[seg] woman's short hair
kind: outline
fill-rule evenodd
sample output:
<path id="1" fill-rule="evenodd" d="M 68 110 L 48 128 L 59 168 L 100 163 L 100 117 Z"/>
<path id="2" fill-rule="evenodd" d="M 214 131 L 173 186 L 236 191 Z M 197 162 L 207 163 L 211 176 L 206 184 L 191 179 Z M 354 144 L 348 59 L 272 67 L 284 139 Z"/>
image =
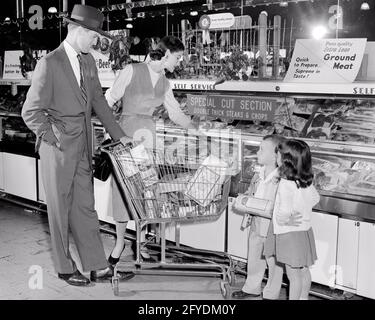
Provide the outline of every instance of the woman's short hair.
<path id="1" fill-rule="evenodd" d="M 295 181 L 298 187 L 305 188 L 311 185 L 313 181 L 312 162 L 311 158 L 311 154 L 309 146 L 304 141 L 295 139 L 285 139 L 278 147 L 278 151 L 281 155 L 281 160 L 282 164 L 279 168 L 279 173 L 280 177 L 289 180 Z"/>
<path id="2" fill-rule="evenodd" d="M 167 50 L 169 49 L 171 53 L 182 51 L 186 50 L 185 49 L 184 45 L 180 39 L 174 36 L 166 36 L 162 38 L 158 44 L 157 48 L 155 50 L 151 50 L 149 54 L 152 61 L 153 60 L 161 60 L 163 56 L 164 57 Z"/>

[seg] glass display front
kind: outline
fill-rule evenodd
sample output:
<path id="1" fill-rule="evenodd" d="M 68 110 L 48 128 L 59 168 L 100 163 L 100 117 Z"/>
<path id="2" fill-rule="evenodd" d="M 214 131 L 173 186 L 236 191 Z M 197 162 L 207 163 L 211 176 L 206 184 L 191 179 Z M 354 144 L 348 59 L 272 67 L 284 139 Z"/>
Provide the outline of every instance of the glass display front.
<path id="1" fill-rule="evenodd" d="M 375 197 L 375 157 L 362 157 L 354 154 L 352 155 L 335 155 L 334 153 L 330 153 L 315 151 L 312 158 L 314 175 L 315 186 L 320 190 L 351 195 Z"/>
<path id="2" fill-rule="evenodd" d="M 332 144 L 332 149 L 326 146 L 322 147 L 316 146 L 320 142 L 306 141 L 311 145 L 312 157 L 312 163 L 314 175 L 314 184 L 319 191 L 328 194 L 335 194 L 340 197 L 350 197 L 354 196 L 369 197 L 375 197 L 375 155 L 370 152 L 359 152 L 343 148 L 342 150 L 333 147 L 338 145 Z M 259 142 L 255 141 L 243 142 L 242 153 L 242 169 L 241 180 L 245 182 L 249 182 L 254 174 L 259 168 L 256 155 L 259 147 Z"/>

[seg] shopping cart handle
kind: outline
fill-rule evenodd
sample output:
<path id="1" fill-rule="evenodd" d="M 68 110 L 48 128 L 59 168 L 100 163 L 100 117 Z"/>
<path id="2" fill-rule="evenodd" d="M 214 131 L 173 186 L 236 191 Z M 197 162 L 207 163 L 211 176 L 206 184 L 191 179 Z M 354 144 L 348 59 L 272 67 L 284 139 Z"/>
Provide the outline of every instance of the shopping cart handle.
<path id="1" fill-rule="evenodd" d="M 106 144 L 101 146 L 100 149 L 102 151 L 104 151 L 109 148 L 114 147 L 120 144 L 122 145 L 122 143 L 119 139 L 118 141 L 115 141 L 111 143 Z M 131 142 L 130 142 L 126 144 L 125 147 L 132 147 L 133 143 Z"/>

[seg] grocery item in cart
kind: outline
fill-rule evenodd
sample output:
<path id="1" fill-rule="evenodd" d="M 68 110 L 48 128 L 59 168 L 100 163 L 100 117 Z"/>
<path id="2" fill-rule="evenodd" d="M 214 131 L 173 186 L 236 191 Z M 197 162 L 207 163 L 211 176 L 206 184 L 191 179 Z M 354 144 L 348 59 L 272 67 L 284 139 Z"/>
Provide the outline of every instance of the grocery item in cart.
<path id="1" fill-rule="evenodd" d="M 161 193 L 178 192 L 176 191 L 185 192 L 186 190 L 187 184 L 192 176 L 193 175 L 189 172 L 185 173 L 181 173 L 176 176 L 176 177 L 173 175 L 169 175 L 163 176 L 158 184 L 158 191 Z"/>
<path id="2" fill-rule="evenodd" d="M 148 218 L 152 218 L 154 219 L 159 218 L 158 214 L 159 212 L 158 203 L 154 192 L 152 191 L 154 190 L 145 190 L 144 195 L 144 199 L 145 211 Z"/>
<path id="3" fill-rule="evenodd" d="M 222 186 L 225 180 L 227 168 L 228 166 L 226 162 L 212 155 L 211 155 L 205 159 L 205 160 L 188 183 L 187 188 L 185 195 L 192 199 L 202 206 L 205 207 L 211 203 L 221 191 Z"/>
<path id="4" fill-rule="evenodd" d="M 138 169 L 142 180 L 146 188 L 151 186 L 158 182 L 158 175 L 155 169 L 155 165 L 154 164 L 152 155 L 147 151 L 143 144 L 141 144 L 130 150 L 130 155 L 131 153 L 132 158 Z"/>

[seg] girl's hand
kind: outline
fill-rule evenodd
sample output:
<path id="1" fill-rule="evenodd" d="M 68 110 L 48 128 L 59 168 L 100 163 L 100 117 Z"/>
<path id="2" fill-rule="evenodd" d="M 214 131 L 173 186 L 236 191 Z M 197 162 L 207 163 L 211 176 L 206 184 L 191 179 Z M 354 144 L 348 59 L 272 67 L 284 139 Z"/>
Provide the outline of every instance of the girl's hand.
<path id="1" fill-rule="evenodd" d="M 296 211 L 294 211 L 291 216 L 285 217 L 276 217 L 276 219 L 277 223 L 281 226 L 300 226 L 302 222 L 302 214 Z"/>
<path id="2" fill-rule="evenodd" d="M 241 204 L 243 205 L 247 205 L 246 204 L 249 198 L 247 197 L 243 197 L 241 200 Z"/>

